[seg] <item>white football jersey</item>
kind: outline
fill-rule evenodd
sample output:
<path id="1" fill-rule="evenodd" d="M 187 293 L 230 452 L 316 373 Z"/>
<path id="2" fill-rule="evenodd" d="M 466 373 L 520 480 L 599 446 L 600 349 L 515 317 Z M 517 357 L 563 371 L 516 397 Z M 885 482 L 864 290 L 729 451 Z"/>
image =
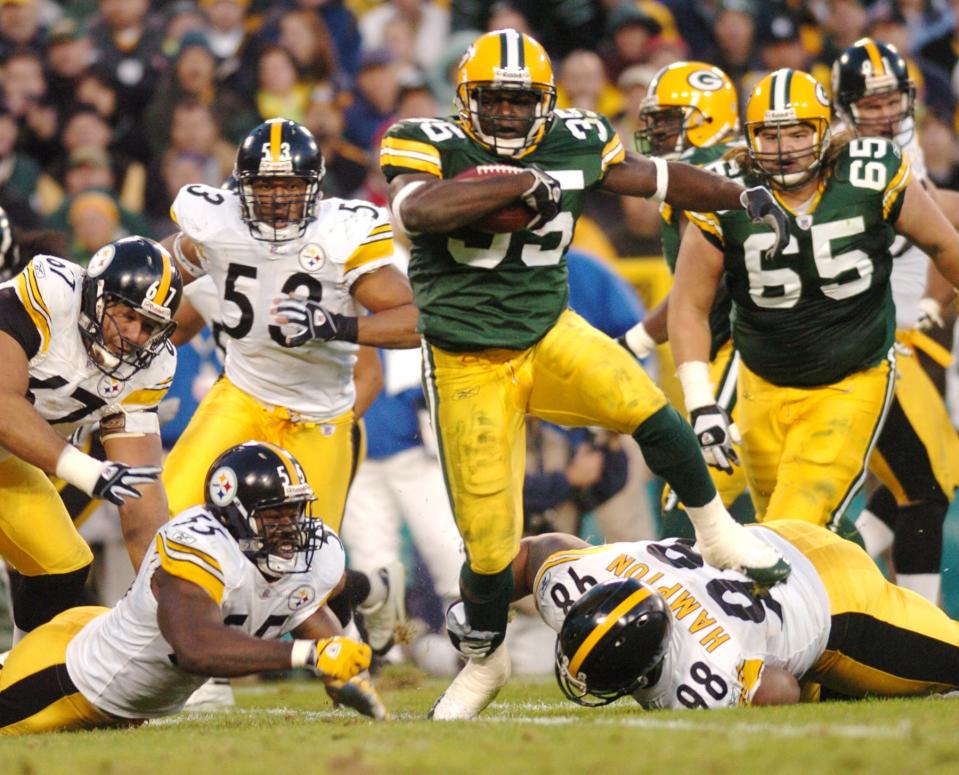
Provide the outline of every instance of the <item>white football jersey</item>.
<path id="1" fill-rule="evenodd" d="M 301 239 L 275 246 L 253 238 L 241 217 L 237 193 L 193 183 L 181 189 L 171 208 L 176 222 L 198 248 L 201 266 L 213 279 L 219 295 L 221 320 L 227 337 L 225 372 L 233 384 L 267 405 L 281 406 L 306 419 L 328 419 L 344 413 L 354 405 L 353 366 L 359 346 L 346 342 L 309 342 L 297 348 L 283 348 L 280 327 L 273 324 L 270 310 L 275 298 L 292 292 L 319 300 L 328 311 L 356 317 L 365 313 L 349 292 L 357 278 L 392 262 L 393 238 L 387 211 L 360 200 L 327 199 L 317 203 L 317 217 Z"/>
<path id="2" fill-rule="evenodd" d="M 534 588 L 536 605 L 543 619 L 558 633 L 572 604 L 595 584 L 615 578 L 637 578 L 663 596 L 673 616 L 670 640 L 661 678 L 653 686 L 632 695 L 646 708 L 721 707 L 751 703 L 764 665 L 769 664 L 801 677 L 823 653 L 830 630 L 830 607 L 826 590 L 811 563 L 795 547 L 771 531 L 753 527 L 793 565 L 790 577 L 761 597 L 752 595 L 753 582 L 741 573 L 709 567 L 688 540 L 672 538 L 659 541 L 626 542 L 557 553 L 549 557 L 537 573 Z"/>
<path id="3" fill-rule="evenodd" d="M 322 606 L 343 575 L 346 557 L 338 537 L 331 530 L 315 554 L 310 569 L 304 573 L 287 574 L 271 583 L 240 550 L 236 540 L 202 507 L 189 508 L 160 529 L 131 588 L 112 610 L 90 621 L 68 644 L 66 659 L 68 674 L 86 699 L 99 708 L 121 718 L 149 718 L 178 713 L 194 690 L 207 679 L 177 668 L 174 652 L 161 633 L 157 620 L 157 601 L 150 586 L 156 568 L 201 586 L 222 609 L 224 623 L 255 637 L 274 640 L 295 629 Z"/>
<path id="4" fill-rule="evenodd" d="M 925 293 L 927 282 L 927 272 L 930 260 L 926 254 L 902 235 L 896 235 L 890 250 L 894 259 L 890 281 L 896 312 L 897 327 L 908 329 L 914 326 L 918 318 L 918 303 Z M 917 182 L 924 183 L 927 177 L 923 151 L 914 131 L 909 141 L 901 147 L 909 161 L 913 177 Z"/>
<path id="5" fill-rule="evenodd" d="M 125 415 L 126 427 L 146 428 L 159 427 L 154 418 L 143 418 L 142 413 L 153 412 L 170 387 L 176 366 L 176 351 L 168 342 L 149 365 L 124 382 L 102 373 L 91 359 L 79 329 L 82 281 L 85 273 L 79 265 L 55 257 L 42 255 L 34 257 L 19 275 L 0 285 L 0 316 L 5 322 L 0 327 L 23 343 L 40 343 L 29 361 L 28 397 L 38 412 L 66 439 L 77 426 L 93 424 L 103 419 Z M 4 304 L 15 304 L 19 300 L 29 319 L 28 324 L 22 312 L 12 317 L 1 309 Z"/>

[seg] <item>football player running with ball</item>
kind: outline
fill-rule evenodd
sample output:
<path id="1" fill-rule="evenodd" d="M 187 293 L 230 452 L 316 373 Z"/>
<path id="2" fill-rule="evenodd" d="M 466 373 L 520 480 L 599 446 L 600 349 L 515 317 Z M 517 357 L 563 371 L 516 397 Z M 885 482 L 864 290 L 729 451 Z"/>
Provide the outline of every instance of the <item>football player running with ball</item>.
<path id="1" fill-rule="evenodd" d="M 890 290 L 891 244 L 897 231 L 921 246 L 952 285 L 959 285 L 959 236 L 911 173 L 910 163 L 894 142 L 881 138 L 833 138 L 829 128 L 830 108 L 822 88 L 806 73 L 782 68 L 760 80 L 751 95 L 746 110 L 746 147 L 737 158 L 745 184 L 768 183 L 789 213 L 789 244 L 780 256 L 768 253 L 774 238 L 734 211 L 686 212 L 692 224 L 682 238 L 668 314 L 669 337 L 694 427 L 709 430 L 699 438 L 707 454 L 729 447 L 728 419 L 715 402 L 707 365 L 711 340 L 709 313 L 722 276 L 733 298 L 733 341 L 742 359 L 737 390 L 743 462 L 758 520 L 799 519 L 834 528 L 862 484 L 870 456 L 891 401 L 895 385 L 895 311 Z"/>
<path id="2" fill-rule="evenodd" d="M 390 204 L 395 223 L 411 235 L 412 255 L 409 269 L 424 339 L 424 382 L 453 509 L 468 554 L 460 578 L 463 600 L 448 610 L 447 627 L 455 644 L 471 660 L 433 707 L 433 719 L 474 718 L 508 680 L 511 665 L 503 644 L 512 589 L 510 565 L 518 550 L 522 529 L 521 501 L 525 451 L 524 424 L 527 413 L 567 426 L 598 426 L 635 436 L 651 469 L 672 484 L 695 525 L 701 551 L 717 566 L 741 568 L 765 585 L 785 579 L 789 569 L 778 553 L 736 524 L 724 508 L 709 476 L 694 433 L 629 353 L 567 308 L 568 288 L 564 256 L 588 190 L 654 198 L 684 209 L 710 201 L 718 209 L 747 210 L 747 220 L 761 221 L 774 252 L 785 216 L 764 187 L 749 189 L 691 166 L 627 154 L 607 118 L 592 112 L 554 109 L 556 96 L 552 66 L 542 46 L 530 36 L 506 28 L 480 36 L 468 50 L 459 68 L 456 100 L 460 114 L 447 119 L 411 119 L 390 127 L 381 146 L 381 166 L 390 184 Z M 473 224 L 519 200 L 531 209 L 531 223 L 512 233 L 486 233 Z M 470 168 L 486 164 L 509 165 L 513 171 L 453 180 Z"/>
<path id="3" fill-rule="evenodd" d="M 340 625 L 324 604 L 344 584 L 344 551 L 337 536 L 311 514 L 315 496 L 298 462 L 286 451 L 271 444 L 250 442 L 230 448 L 213 462 L 204 480 L 205 503 L 185 511 L 159 529 L 131 589 L 113 609 L 94 606 L 72 608 L 34 631 L 10 652 L 0 676 L 0 734 L 11 735 L 129 725 L 179 712 L 191 694 L 210 676 L 240 676 L 263 671 L 305 668 L 316 671 L 333 699 L 377 719 L 387 714 L 365 672 L 372 656 L 368 646 L 343 637 Z M 296 640 L 279 640 L 287 632 Z"/>

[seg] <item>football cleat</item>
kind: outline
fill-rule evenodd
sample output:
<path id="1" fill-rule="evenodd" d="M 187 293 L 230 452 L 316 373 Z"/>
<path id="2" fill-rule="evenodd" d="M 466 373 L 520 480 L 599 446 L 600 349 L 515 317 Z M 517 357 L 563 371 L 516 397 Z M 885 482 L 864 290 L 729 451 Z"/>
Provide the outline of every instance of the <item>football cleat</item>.
<path id="1" fill-rule="evenodd" d="M 775 549 L 742 526 L 730 520 L 731 525 L 720 531 L 716 531 L 707 538 L 703 538 L 697 530 L 697 546 L 705 561 L 714 567 L 737 570 L 748 576 L 761 587 L 768 587 L 787 579 L 791 571 L 791 566 Z"/>
<path id="2" fill-rule="evenodd" d="M 369 674 L 365 673 L 353 677 L 348 681 L 331 681 L 326 684 L 326 690 L 335 705 L 352 708 L 362 715 L 378 720 L 385 720 L 389 718 L 389 713 L 369 678 Z"/>
<path id="3" fill-rule="evenodd" d="M 368 609 L 361 605 L 356 608 L 363 617 L 363 622 L 366 632 L 366 639 L 375 655 L 382 656 L 388 652 L 397 639 L 397 635 L 406 625 L 405 597 L 405 567 L 401 561 L 394 561 L 376 571 L 388 591 L 384 600 Z"/>
<path id="4" fill-rule="evenodd" d="M 448 721 L 473 719 L 495 699 L 502 687 L 508 682 L 511 672 L 511 663 L 507 648 L 504 643 L 489 656 L 484 658 L 471 658 L 442 695 L 437 699 L 428 715 L 430 719 Z"/>

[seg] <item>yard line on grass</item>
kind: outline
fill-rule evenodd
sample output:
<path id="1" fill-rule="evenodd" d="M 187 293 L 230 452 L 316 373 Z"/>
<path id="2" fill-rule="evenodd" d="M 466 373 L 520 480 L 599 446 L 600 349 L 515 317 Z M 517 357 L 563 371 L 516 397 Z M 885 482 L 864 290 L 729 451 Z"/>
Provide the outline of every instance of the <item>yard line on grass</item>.
<path id="1" fill-rule="evenodd" d="M 895 725 L 835 724 L 795 724 L 700 720 L 692 718 L 680 719 L 655 718 L 652 714 L 630 717 L 619 715 L 607 718 L 592 717 L 587 721 L 583 715 L 524 715 L 524 712 L 538 713 L 561 708 L 562 703 L 520 703 L 512 704 L 496 703 L 491 706 L 492 712 L 479 717 L 472 723 L 521 723 L 544 726 L 560 726 L 586 723 L 627 728 L 690 732 L 714 732 L 725 735 L 757 735 L 782 738 L 835 737 L 854 739 L 904 739 L 913 733 L 912 722 L 902 721 Z M 352 711 L 344 709 L 307 710 L 276 707 L 234 709 L 224 712 L 186 712 L 175 716 L 151 720 L 150 726 L 175 726 L 205 719 L 238 716 L 251 718 L 273 716 L 291 716 L 307 721 L 324 721 L 353 715 Z M 425 721 L 422 714 L 401 713 L 392 715 L 394 721 Z"/>

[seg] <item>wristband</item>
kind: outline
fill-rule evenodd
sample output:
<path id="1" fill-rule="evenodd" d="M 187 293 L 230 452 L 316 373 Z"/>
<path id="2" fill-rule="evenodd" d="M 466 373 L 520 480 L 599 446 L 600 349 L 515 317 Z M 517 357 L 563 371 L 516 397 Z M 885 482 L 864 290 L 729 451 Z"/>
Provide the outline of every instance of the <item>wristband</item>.
<path id="1" fill-rule="evenodd" d="M 352 343 L 358 343 L 358 317 L 352 316 L 339 315 L 335 313 L 331 313 L 336 315 L 336 333 L 333 338 L 340 341 L 344 341 Z"/>
<path id="2" fill-rule="evenodd" d="M 668 188 L 669 176 L 668 164 L 664 159 L 657 157 L 651 157 L 651 160 L 654 164 L 656 168 L 656 192 L 649 198 L 654 201 L 661 203 L 665 201 Z"/>
<path id="3" fill-rule="evenodd" d="M 200 277 L 206 274 L 205 270 L 200 266 L 191 260 L 187 258 L 182 249 L 181 241 L 184 235 L 183 232 L 178 232 L 173 243 L 173 253 L 177 263 L 181 266 L 191 275 L 195 278 Z"/>
<path id="4" fill-rule="evenodd" d="M 642 358 L 646 357 L 656 349 L 657 344 L 647 332 L 642 322 L 640 322 L 625 333 L 624 339 L 628 348 L 635 355 Z"/>
<path id="5" fill-rule="evenodd" d="M 312 640 L 299 639 L 294 640 L 290 655 L 292 668 L 304 668 L 315 669 L 317 660 L 316 642 Z"/>
<path id="6" fill-rule="evenodd" d="M 686 361 L 677 368 L 676 374 L 682 385 L 687 412 L 692 412 L 697 409 L 717 403 L 709 376 L 709 368 L 707 363 L 700 361 Z"/>
<path id="7" fill-rule="evenodd" d="M 55 472 L 56 476 L 92 496 L 94 488 L 98 481 L 105 464 L 82 452 L 72 445 L 68 443 L 61 452 L 57 461 Z"/>

